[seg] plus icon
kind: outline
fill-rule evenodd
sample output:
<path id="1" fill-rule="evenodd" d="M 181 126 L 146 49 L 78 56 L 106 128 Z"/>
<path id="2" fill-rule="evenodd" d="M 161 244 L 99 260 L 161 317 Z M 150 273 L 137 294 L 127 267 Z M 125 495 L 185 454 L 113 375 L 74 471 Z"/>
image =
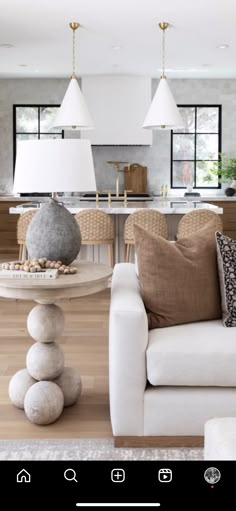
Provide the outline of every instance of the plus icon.
<path id="1" fill-rule="evenodd" d="M 111 478 L 112 482 L 114 482 L 118 483 L 124 482 L 125 478 L 125 471 L 122 469 L 118 468 L 111 470 Z"/>

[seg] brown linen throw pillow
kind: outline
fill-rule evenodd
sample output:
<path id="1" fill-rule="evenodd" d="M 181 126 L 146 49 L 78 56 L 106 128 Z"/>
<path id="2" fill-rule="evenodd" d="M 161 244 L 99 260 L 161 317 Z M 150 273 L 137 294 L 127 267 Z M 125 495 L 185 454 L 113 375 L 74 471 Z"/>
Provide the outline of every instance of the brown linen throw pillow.
<path id="1" fill-rule="evenodd" d="M 208 320 L 221 318 L 221 306 L 217 264 L 214 222 L 211 221 L 203 228 L 197 232 L 173 243 L 134 224 L 135 246 L 138 263 L 140 281 L 144 303 L 147 310 L 149 325 L 150 329 L 204 320 Z"/>

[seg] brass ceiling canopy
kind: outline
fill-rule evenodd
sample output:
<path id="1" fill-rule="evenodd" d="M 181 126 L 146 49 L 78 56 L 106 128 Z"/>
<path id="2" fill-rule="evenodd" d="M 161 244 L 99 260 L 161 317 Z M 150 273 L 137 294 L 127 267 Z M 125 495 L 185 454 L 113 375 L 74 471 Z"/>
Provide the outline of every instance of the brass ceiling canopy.
<path id="1" fill-rule="evenodd" d="M 169 27 L 169 23 L 167 22 L 163 22 L 159 23 L 159 26 L 161 30 L 165 30 Z"/>
<path id="2" fill-rule="evenodd" d="M 80 23 L 76 22 L 73 22 L 69 23 L 69 25 L 72 30 L 76 30 L 80 27 Z"/>

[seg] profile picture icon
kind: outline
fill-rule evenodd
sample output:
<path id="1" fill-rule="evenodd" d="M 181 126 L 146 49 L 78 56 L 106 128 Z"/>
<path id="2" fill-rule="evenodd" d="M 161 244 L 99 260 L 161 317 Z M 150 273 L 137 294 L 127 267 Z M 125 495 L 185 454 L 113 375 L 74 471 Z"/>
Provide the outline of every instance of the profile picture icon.
<path id="1" fill-rule="evenodd" d="M 221 474 L 219 470 L 215 467 L 209 467 L 204 473 L 204 477 L 207 483 L 208 483 L 212 485 L 216 484 L 220 479 L 221 478 Z"/>

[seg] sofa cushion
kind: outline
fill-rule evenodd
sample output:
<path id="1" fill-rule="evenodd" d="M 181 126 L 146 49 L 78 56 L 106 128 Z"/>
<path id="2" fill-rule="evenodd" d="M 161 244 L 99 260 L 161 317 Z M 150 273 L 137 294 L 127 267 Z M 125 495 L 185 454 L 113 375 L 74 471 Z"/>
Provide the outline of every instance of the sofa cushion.
<path id="1" fill-rule="evenodd" d="M 215 230 L 215 225 L 213 220 L 207 226 L 190 236 L 183 238 L 173 243 L 159 236 L 145 230 L 138 225 L 134 225 L 135 243 L 143 299 L 148 313 L 149 328 L 164 327 L 197 321 L 221 318 L 221 306 L 216 253 Z"/>
<path id="2" fill-rule="evenodd" d="M 154 329 L 149 332 L 149 341 L 146 354 L 147 358 L 147 378 L 152 385 L 189 386 L 236 386 L 236 342 L 234 329 L 225 329 L 221 320 L 210 321 L 174 326 L 161 329 Z"/>
<path id="3" fill-rule="evenodd" d="M 224 326 L 228 327 L 232 327 L 236 326 L 236 241 L 226 236 L 221 233 L 217 232 L 216 235 L 217 257 L 221 296 L 222 316 Z"/>

